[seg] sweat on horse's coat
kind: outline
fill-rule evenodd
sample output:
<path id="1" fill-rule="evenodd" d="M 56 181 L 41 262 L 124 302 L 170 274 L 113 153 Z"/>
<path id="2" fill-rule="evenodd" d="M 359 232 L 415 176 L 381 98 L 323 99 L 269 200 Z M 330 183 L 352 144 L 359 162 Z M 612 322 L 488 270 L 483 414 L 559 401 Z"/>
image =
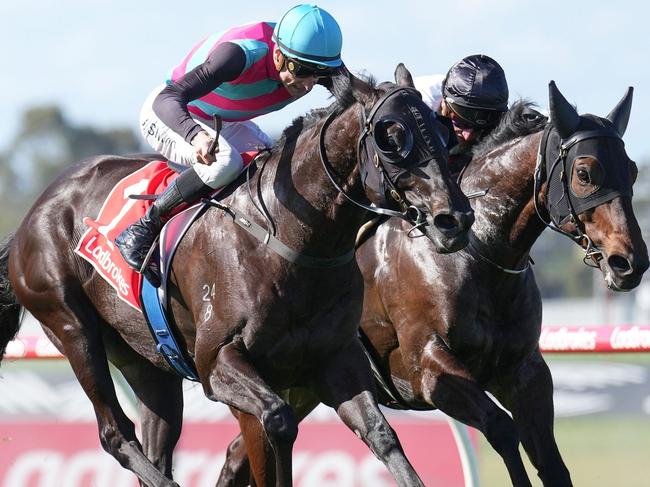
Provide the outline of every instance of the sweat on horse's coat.
<path id="1" fill-rule="evenodd" d="M 371 373 L 357 339 L 363 288 L 356 262 L 332 269 L 304 269 L 267 250 L 215 208 L 193 225 L 179 247 L 172 268 L 172 304 L 180 343 L 194 359 L 206 397 L 237 409 L 244 432 L 249 420 L 263 426 L 268 443 L 253 456 L 257 484 L 291 485 L 291 452 L 298 428 L 292 409 L 277 393 L 296 386 L 334 408 L 346 424 L 360 435 L 402 486 L 422 485 L 376 404 Z M 0 251 L 0 282 L 3 290 L 0 311 L 0 350 L 17 330 L 18 302 L 33 313 L 59 350 L 65 354 L 95 410 L 102 446 L 147 486 L 172 487 L 172 452 L 180 434 L 182 418 L 182 380 L 157 353 L 140 313 L 119 299 L 108 283 L 72 249 L 85 229 L 82 217 L 97 214 L 110 189 L 121 179 L 149 163 L 150 158 L 96 157 L 71 166 L 46 189 L 14 235 Z M 302 119 L 275 147 L 263 171 L 259 171 L 249 186 L 229 187 L 222 193 L 224 201 L 263 223 L 255 205 L 263 207 L 273 219 L 278 238 L 299 253 L 325 258 L 339 256 L 351 249 L 365 213 L 342 198 L 328 180 L 318 160 L 318 132 L 324 121 L 321 113 L 308 128 Z M 422 142 L 413 122 L 404 119 L 404 126 L 415 133 L 417 154 L 433 155 L 433 159 L 414 165 L 393 184 L 427 216 L 426 239 L 441 251 L 456 251 L 466 243 L 471 213 L 467 200 L 449 178 L 445 149 L 435 137 L 435 154 Z M 362 111 L 368 112 L 394 85 L 378 88 L 342 72 L 334 81 L 333 92 L 345 95 L 331 108 L 338 113 L 325 137 L 328 156 L 346 193 L 362 200 L 377 198 L 364 189 L 355 155 Z M 142 444 L 137 439 L 134 426 L 119 406 L 109 371 L 108 360 L 119 368 L 140 401 Z M 390 97 L 377 116 L 403 117 L 410 109 L 431 113 L 418 96 L 405 89 L 407 95 Z M 395 72 L 399 87 L 412 86 L 411 76 L 401 64 Z M 435 120 L 428 115 L 426 131 L 437 132 Z"/>
<path id="2" fill-rule="evenodd" d="M 368 348 L 391 391 L 387 395 L 380 389 L 380 403 L 395 407 L 393 397 L 398 396 L 398 406 L 419 410 L 437 408 L 456 419 L 480 430 L 503 459 L 514 487 L 531 487 L 519 450 L 520 439 L 545 487 L 570 487 L 571 479 L 553 436 L 553 400 L 552 379 L 538 347 L 541 325 L 541 300 L 531 267 L 519 274 L 504 273 L 503 268 L 522 269 L 528 261 L 530 248 L 546 226 L 536 214 L 534 200 L 539 197 L 541 218 L 549 218 L 548 205 L 543 188 L 537 195 L 533 186 L 544 119 L 526 118 L 530 106 L 524 103 L 513 106 L 497 129 L 498 143 L 471 161 L 461 176 L 461 187 L 466 194 L 488 188 L 487 195 L 472 200 L 476 218 L 467 248 L 452 255 L 436 255 L 422 239 L 407 239 L 403 223 L 389 219 L 361 244 L 356 254 L 365 283 L 361 329 Z M 637 286 L 648 267 L 648 254 L 631 205 L 630 191 L 621 191 L 621 195 L 579 215 L 585 231 L 604 254 L 598 264 L 608 287 L 627 290 Z M 246 470 L 245 451 L 237 441 L 228 450 L 228 457 L 222 473 L 223 485 L 241 486 Z M 625 180 L 627 190 L 631 190 L 636 169 L 620 144 L 612 144 L 615 150 L 599 163 L 606 167 L 623 164 L 632 174 Z M 583 153 L 571 164 L 570 171 L 590 170 L 590 153 Z M 296 405 L 298 417 L 305 417 L 313 403 Z M 512 414 L 512 419 L 484 392 L 491 392 Z M 624 122 L 616 111 L 601 122 L 612 125 L 612 119 Z M 611 137 L 593 140 L 601 147 L 609 147 Z M 563 228 L 566 232 L 576 234 L 575 224 Z M 593 171 L 593 184 L 602 183 Z"/>

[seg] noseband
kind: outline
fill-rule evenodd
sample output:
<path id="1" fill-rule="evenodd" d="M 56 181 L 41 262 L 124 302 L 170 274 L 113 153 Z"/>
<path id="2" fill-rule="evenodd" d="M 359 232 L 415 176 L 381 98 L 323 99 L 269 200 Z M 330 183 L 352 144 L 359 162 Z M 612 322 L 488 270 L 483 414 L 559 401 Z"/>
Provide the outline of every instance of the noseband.
<path id="1" fill-rule="evenodd" d="M 560 139 L 558 154 L 551 164 L 551 158 L 547 158 L 549 139 L 553 127 L 550 123 L 545 130 L 540 143 L 534 178 L 534 204 L 537 215 L 546 226 L 559 233 L 568 237 L 580 246 L 585 252 L 582 262 L 591 267 L 598 267 L 598 263 L 603 257 L 602 251 L 597 247 L 586 233 L 583 223 L 578 219 L 578 214 L 595 207 L 622 194 L 622 190 L 610 190 L 597 197 L 593 195 L 582 200 L 579 209 L 571 196 L 569 184 L 569 176 L 573 168 L 568 166 L 568 154 L 578 143 L 589 139 L 606 138 L 622 139 L 618 133 L 611 129 L 582 130 L 577 132 L 567 139 Z M 540 213 L 538 199 L 544 179 L 545 174 L 546 189 L 544 201 L 544 205 L 549 215 L 548 222 Z M 577 235 L 563 230 L 560 226 L 568 222 L 573 223 L 577 230 Z"/>
<path id="2" fill-rule="evenodd" d="M 400 217 L 414 225 L 409 232 L 426 224 L 426 218 L 420 209 L 410 204 L 398 189 L 384 167 L 384 163 L 395 165 L 395 161 L 385 155 L 377 148 L 374 135 L 376 113 L 382 105 L 393 96 L 415 94 L 419 96 L 418 92 L 412 88 L 398 87 L 387 92 L 376 102 L 368 114 L 362 109 L 361 122 L 362 129 L 357 142 L 357 162 L 362 165 L 362 170 L 368 171 L 375 171 L 379 180 L 384 181 L 384 193 L 388 193 L 391 197 L 401 208 L 402 212 L 376 206 L 366 205 L 354 199 L 342 189 L 333 176 L 334 170 L 327 157 L 325 143 L 326 130 L 337 115 L 336 111 L 329 114 L 320 130 L 319 139 L 319 155 L 326 174 L 336 189 L 355 205 L 368 211 L 381 215 Z M 361 157 L 365 148 L 367 152 L 367 142 L 368 136 L 372 140 L 374 156 L 365 158 Z M 429 162 L 434 156 L 430 156 L 410 165 L 410 167 L 418 166 Z M 365 186 L 365 181 L 361 184 Z"/>

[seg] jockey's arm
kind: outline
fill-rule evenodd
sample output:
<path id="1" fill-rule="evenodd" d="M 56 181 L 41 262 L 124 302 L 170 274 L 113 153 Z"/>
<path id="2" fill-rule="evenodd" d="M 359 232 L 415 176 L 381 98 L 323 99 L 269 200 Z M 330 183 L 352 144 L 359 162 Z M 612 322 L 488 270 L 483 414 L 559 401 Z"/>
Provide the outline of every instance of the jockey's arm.
<path id="1" fill-rule="evenodd" d="M 246 58 L 244 51 L 236 44 L 226 42 L 217 46 L 205 61 L 176 81 L 163 89 L 154 101 L 153 106 L 154 111 L 161 121 L 184 138 L 190 144 L 193 138 L 204 130 L 192 117 L 187 108 L 188 103 L 206 95 L 222 83 L 236 79 L 242 72 L 245 66 Z"/>

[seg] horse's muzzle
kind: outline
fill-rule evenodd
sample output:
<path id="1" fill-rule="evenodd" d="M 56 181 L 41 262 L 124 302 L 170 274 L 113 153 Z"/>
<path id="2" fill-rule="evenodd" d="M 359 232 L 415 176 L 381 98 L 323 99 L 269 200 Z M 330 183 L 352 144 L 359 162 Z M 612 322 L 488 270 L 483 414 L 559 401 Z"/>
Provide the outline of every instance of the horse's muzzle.
<path id="1" fill-rule="evenodd" d="M 426 227 L 426 234 L 436 246 L 436 250 L 440 253 L 452 253 L 462 249 L 469 243 L 469 230 L 474 222 L 474 213 L 471 209 L 467 211 L 455 211 L 438 213 L 431 218 L 431 225 Z"/>
<path id="2" fill-rule="evenodd" d="M 607 286 L 611 290 L 621 292 L 629 291 L 637 287 L 641 281 L 643 275 L 650 265 L 648 261 L 647 255 L 640 258 L 633 255 L 611 254 L 602 259 L 599 263 L 599 266 Z"/>

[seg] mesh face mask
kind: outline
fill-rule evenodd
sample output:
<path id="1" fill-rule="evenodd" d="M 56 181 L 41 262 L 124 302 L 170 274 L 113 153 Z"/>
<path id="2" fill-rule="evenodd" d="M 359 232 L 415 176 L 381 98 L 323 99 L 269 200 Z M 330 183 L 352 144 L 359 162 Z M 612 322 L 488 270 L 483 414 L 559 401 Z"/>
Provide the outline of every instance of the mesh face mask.
<path id="1" fill-rule="evenodd" d="M 572 214 L 572 209 L 576 214 L 580 214 L 601 204 L 620 196 L 631 196 L 631 187 L 629 161 L 624 149 L 624 144 L 617 132 L 602 119 L 589 115 L 583 115 L 581 119 L 581 123 L 576 133 L 567 140 L 563 141 L 554 129 L 550 132 L 546 146 L 545 155 L 548 186 L 547 197 L 547 206 L 552 219 L 559 225 L 567 222 Z M 602 172 L 602 180 L 592 191 L 583 195 L 576 194 L 571 188 L 574 162 L 581 157 L 589 157 L 597 160 Z"/>

